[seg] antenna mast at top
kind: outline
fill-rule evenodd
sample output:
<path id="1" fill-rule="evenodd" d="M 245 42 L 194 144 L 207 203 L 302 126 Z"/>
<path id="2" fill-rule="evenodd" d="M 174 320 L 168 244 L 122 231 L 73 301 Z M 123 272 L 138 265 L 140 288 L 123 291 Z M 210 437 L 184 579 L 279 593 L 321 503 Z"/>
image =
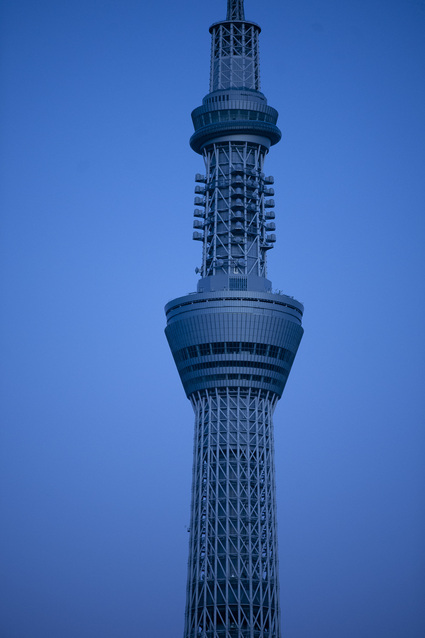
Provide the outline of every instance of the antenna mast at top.
<path id="1" fill-rule="evenodd" d="M 228 0 L 227 5 L 227 21 L 245 21 L 244 6 L 244 0 Z"/>

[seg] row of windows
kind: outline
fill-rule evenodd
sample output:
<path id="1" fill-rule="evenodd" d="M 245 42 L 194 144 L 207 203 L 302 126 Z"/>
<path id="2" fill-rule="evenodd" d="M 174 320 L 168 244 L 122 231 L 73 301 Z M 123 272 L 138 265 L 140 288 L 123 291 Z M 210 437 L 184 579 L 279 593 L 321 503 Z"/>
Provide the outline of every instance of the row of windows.
<path id="1" fill-rule="evenodd" d="M 228 110 L 209 112 L 198 116 L 194 118 L 194 126 L 196 130 L 201 127 L 214 123 L 240 120 L 247 121 L 261 121 L 275 124 L 275 116 L 254 110 L 236 109 L 230 109 Z"/>
<path id="2" fill-rule="evenodd" d="M 234 354 L 248 353 L 252 355 L 265 356 L 279 359 L 288 363 L 292 363 L 294 358 L 293 353 L 286 349 L 278 346 L 273 345 L 249 342 L 214 342 L 195 345 L 183 348 L 175 353 L 175 361 L 177 362 L 199 357 L 211 355 Z"/>
<path id="3" fill-rule="evenodd" d="M 206 98 L 203 100 L 203 104 L 208 104 L 227 101 L 234 99 L 234 97 L 230 94 L 222 94 L 218 95 Z M 245 99 L 245 97 L 249 99 L 251 97 L 249 93 L 241 93 L 241 97 Z"/>
<path id="4" fill-rule="evenodd" d="M 181 372 L 193 372 L 201 370 L 205 370 L 210 368 L 225 367 L 255 368 L 264 369 L 287 376 L 288 373 L 286 369 L 276 365 L 261 362 L 243 361 L 236 361 L 210 361 L 203 363 L 199 363 L 187 366 Z"/>
<path id="5" fill-rule="evenodd" d="M 229 277 L 229 289 L 232 290 L 247 290 L 247 278 L 245 277 Z"/>
<path id="6" fill-rule="evenodd" d="M 223 94 L 209 98 L 205 100 L 205 103 L 212 103 L 224 101 L 228 101 L 230 99 L 230 95 L 228 94 Z"/>
<path id="7" fill-rule="evenodd" d="M 169 313 L 178 309 L 185 306 L 201 303 L 206 303 L 210 302 L 214 303 L 224 301 L 237 301 L 254 302 L 258 302 L 267 303 L 287 307 L 295 311 L 302 316 L 302 311 L 297 307 L 287 303 L 264 298 L 236 297 L 222 297 L 218 299 L 216 298 L 207 299 L 209 298 L 194 299 L 190 301 L 184 302 L 175 306 L 168 308 L 166 313 L 167 317 Z"/>
<path id="8" fill-rule="evenodd" d="M 232 381 L 237 380 L 262 383 L 269 384 L 277 386 L 281 386 L 281 381 L 272 378 L 268 376 L 245 374 L 235 374 L 232 373 L 228 374 L 219 374 L 209 375 L 206 377 L 198 377 L 192 381 L 202 383 L 214 381 Z"/>

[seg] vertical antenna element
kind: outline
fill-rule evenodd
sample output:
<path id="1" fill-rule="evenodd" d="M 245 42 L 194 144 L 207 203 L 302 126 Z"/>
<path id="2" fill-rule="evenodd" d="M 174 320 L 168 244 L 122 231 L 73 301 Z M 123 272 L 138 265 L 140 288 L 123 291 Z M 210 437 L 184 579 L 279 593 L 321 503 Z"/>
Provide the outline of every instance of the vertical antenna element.
<path id="1" fill-rule="evenodd" d="M 212 37 L 210 77 L 210 92 L 223 89 L 234 88 L 240 88 L 254 90 L 260 90 L 259 42 L 260 27 L 256 24 L 244 21 L 225 21 L 214 24 L 210 29 Z"/>
<path id="2" fill-rule="evenodd" d="M 227 5 L 227 21 L 245 21 L 244 8 L 244 4 L 243 0 L 228 0 Z"/>

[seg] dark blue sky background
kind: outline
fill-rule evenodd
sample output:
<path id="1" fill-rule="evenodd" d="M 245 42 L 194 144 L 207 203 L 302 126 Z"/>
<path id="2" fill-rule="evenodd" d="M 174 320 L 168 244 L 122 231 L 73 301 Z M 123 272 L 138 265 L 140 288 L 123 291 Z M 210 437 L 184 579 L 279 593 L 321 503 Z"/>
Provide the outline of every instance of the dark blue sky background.
<path id="1" fill-rule="evenodd" d="M 210 24 L 225 17 L 225 1 L 147 2 L 140 0 L 4 0 L 1 6 L 2 82 L 1 127 L 1 493 L 0 638 L 168 638 L 182 635 L 187 562 L 193 419 L 163 334 L 165 302 L 195 289 L 201 246 L 191 240 L 194 175 L 204 164 L 189 148 L 190 112 L 208 91 Z M 273 286 L 305 302 L 305 336 L 275 420 L 282 609 L 284 638 L 422 638 L 425 634 L 424 318 L 425 152 L 425 2 L 418 0 L 246 0 L 246 16 L 261 24 L 262 89 L 279 114 L 284 139 L 269 155 L 266 171 L 275 176 L 278 241 L 268 260 Z"/>

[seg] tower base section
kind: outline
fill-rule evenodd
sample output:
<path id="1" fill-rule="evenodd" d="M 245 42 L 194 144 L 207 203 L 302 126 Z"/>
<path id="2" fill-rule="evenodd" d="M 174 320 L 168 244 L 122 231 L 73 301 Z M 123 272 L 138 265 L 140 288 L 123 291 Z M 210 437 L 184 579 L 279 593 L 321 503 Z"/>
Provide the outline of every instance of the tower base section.
<path id="1" fill-rule="evenodd" d="M 280 638 L 280 624 L 273 435 L 272 415 L 277 401 L 277 396 L 264 391 L 238 388 L 197 392 L 190 398 L 195 412 L 194 461 L 185 631 L 184 638 Z"/>

